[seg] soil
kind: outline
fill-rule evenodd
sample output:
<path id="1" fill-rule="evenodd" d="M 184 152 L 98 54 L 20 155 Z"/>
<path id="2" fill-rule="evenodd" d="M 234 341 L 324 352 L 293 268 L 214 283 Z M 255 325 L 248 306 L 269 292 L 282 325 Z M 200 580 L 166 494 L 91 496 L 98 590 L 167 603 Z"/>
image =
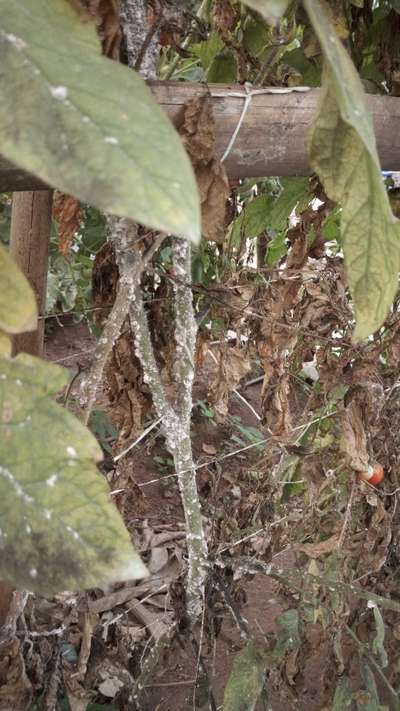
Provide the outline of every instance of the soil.
<path id="1" fill-rule="evenodd" d="M 176 482 L 168 469 L 168 457 L 160 437 L 153 433 L 126 458 L 117 479 L 110 457 L 106 457 L 104 471 L 113 490 L 123 488 L 124 495 L 117 493 L 115 497 L 131 532 L 163 527 L 183 529 L 183 514 Z M 181 635 L 159 664 L 153 676 L 147 681 L 141 707 L 145 711 L 184 711 L 201 707 L 193 702 L 193 681 L 196 677 L 197 655 L 190 640 Z M 277 631 L 277 618 L 289 605 L 278 583 L 263 575 L 257 574 L 243 583 L 241 615 L 247 622 L 252 635 L 260 641 Z M 325 705 L 323 685 L 319 683 L 329 660 L 329 653 L 322 648 L 317 653 L 311 644 L 310 659 L 301 679 L 292 683 L 292 694 L 274 678 L 269 685 L 268 707 L 276 711 L 298 709 L 306 711 L 322 711 Z M 70 368 L 72 375 L 89 366 L 96 341 L 84 323 L 77 323 L 65 318 L 62 323 L 53 320 L 46 336 L 46 358 Z M 209 510 L 219 502 L 233 491 L 237 497 L 243 496 L 239 485 L 260 457 L 254 450 L 225 459 L 216 470 L 211 464 L 199 472 L 199 487 L 203 497 L 207 497 Z M 222 617 L 222 626 L 214 649 L 208 649 L 206 641 L 198 634 L 197 641 L 201 640 L 203 659 L 212 669 L 212 686 L 217 708 L 222 708 L 223 692 L 235 657 L 244 644 L 238 629 L 231 615 L 225 611 Z M 232 428 L 227 424 L 219 425 L 201 415 L 200 408 L 195 406 L 193 420 L 193 445 L 195 461 L 205 463 L 213 458 L 209 452 L 219 453 L 240 447 L 232 445 Z M 233 396 L 230 405 L 230 413 L 240 419 L 243 427 L 257 427 L 261 424 L 246 403 Z M 207 368 L 196 381 L 194 391 L 194 403 L 205 400 L 212 365 L 208 363 Z M 256 411 L 260 409 L 260 383 L 246 388 L 245 398 Z M 284 569 L 295 565 L 294 553 L 288 551 L 276 555 L 274 562 Z M 265 711 L 266 705 L 260 701 L 256 711 Z M 104 395 L 100 394 L 100 407 L 106 407 Z M 215 488 L 215 477 L 219 478 L 219 490 Z M 100 696 L 103 703 L 114 700 Z M 164 459 L 166 463 L 164 469 L 159 461 Z M 109 612 L 115 615 L 121 607 Z"/>

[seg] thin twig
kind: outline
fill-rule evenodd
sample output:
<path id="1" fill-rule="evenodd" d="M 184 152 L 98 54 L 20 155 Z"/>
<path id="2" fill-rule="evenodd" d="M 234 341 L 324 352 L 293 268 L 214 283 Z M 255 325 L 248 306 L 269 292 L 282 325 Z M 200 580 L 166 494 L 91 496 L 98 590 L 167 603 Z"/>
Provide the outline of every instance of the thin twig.
<path id="1" fill-rule="evenodd" d="M 345 624 L 345 628 L 348 633 L 357 644 L 361 652 L 368 660 L 372 664 L 374 668 L 381 678 L 383 682 L 387 688 L 398 704 L 399 698 L 398 694 L 395 690 L 391 685 L 387 678 L 375 660 L 366 648 L 364 644 L 361 642 L 353 631 L 350 626 L 346 625 Z"/>
<path id="2" fill-rule="evenodd" d="M 160 424 L 162 418 L 158 418 L 141 433 L 138 438 L 125 449 L 116 456 L 114 458 L 114 462 L 116 463 L 123 457 L 128 453 L 148 435 L 156 426 Z"/>
<path id="3" fill-rule="evenodd" d="M 352 486 L 345 514 L 342 528 L 337 544 L 338 549 L 342 548 L 346 533 L 351 514 L 351 512 L 354 495 L 356 488 L 356 482 L 357 481 L 353 480 Z"/>

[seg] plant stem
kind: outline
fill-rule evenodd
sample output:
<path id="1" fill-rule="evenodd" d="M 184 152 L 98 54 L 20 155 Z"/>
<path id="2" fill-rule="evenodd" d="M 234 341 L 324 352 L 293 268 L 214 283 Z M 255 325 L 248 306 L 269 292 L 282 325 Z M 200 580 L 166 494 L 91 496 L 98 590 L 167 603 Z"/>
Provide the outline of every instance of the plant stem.
<path id="1" fill-rule="evenodd" d="M 154 255 L 164 238 L 164 235 L 159 235 L 144 256 L 134 249 L 134 243 L 137 238 L 137 226 L 126 218 L 109 218 L 112 226 L 112 238 L 120 274 L 117 296 L 111 311 L 104 326 L 102 334 L 97 343 L 90 372 L 87 377 L 81 381 L 80 403 L 84 410 L 83 421 L 87 424 L 96 399 L 97 391 L 102 378 L 104 368 L 112 348 L 119 336 L 125 319 L 128 313 L 130 301 L 140 283 L 141 278 L 144 268 Z"/>
<path id="2" fill-rule="evenodd" d="M 200 503 L 197 488 L 191 444 L 190 428 L 192 405 L 192 387 L 194 375 L 194 352 L 196 336 L 196 323 L 194 317 L 190 284 L 190 246 L 185 240 L 175 239 L 173 245 L 173 264 L 175 272 L 182 278 L 182 283 L 175 284 L 175 328 L 176 356 L 174 368 L 174 378 L 176 389 L 176 397 L 173 406 L 169 401 L 163 386 L 152 343 L 146 314 L 140 289 L 136 289 L 135 296 L 131 303 L 130 312 L 132 329 L 135 335 L 136 352 L 143 369 L 145 382 L 149 385 L 158 417 L 162 419 L 162 427 L 166 440 L 167 447 L 173 457 L 185 516 L 189 564 L 188 569 L 187 598 L 187 611 L 192 623 L 198 618 L 202 611 L 207 563 L 207 546 L 202 524 Z"/>

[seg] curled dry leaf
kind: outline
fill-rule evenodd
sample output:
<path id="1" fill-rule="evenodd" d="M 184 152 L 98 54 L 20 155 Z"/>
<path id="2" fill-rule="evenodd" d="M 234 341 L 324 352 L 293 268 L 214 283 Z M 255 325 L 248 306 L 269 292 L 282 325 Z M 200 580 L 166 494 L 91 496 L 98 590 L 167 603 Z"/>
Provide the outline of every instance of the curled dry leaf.
<path id="1" fill-rule="evenodd" d="M 206 444 L 208 443 L 203 443 L 202 446 L 202 451 L 211 456 L 213 456 L 215 455 L 217 450 L 216 449 L 214 445 Z"/>
<path id="2" fill-rule="evenodd" d="M 369 458 L 367 448 L 367 440 L 361 407 L 354 399 L 344 410 L 342 414 L 342 446 L 348 458 L 350 466 L 355 470 L 361 472 L 368 470 Z"/>
<path id="3" fill-rule="evenodd" d="M 230 195 L 230 188 L 225 169 L 221 163 L 215 157 L 215 121 L 212 109 L 212 103 L 207 93 L 190 101 L 185 107 L 184 119 L 179 131 L 187 152 L 191 158 L 200 193 L 202 224 L 202 235 L 207 240 L 222 243 L 224 238 L 227 212 L 227 202 Z"/>
<path id="4" fill-rule="evenodd" d="M 149 571 L 153 574 L 158 573 L 168 562 L 168 549 L 165 547 L 158 546 L 153 548 L 152 547 L 149 563 Z"/>
<path id="5" fill-rule="evenodd" d="M 229 39 L 230 33 L 234 28 L 237 21 L 239 13 L 233 6 L 229 0 L 216 0 L 214 8 L 214 24 L 220 35 L 224 39 Z"/>
<path id="6" fill-rule="evenodd" d="M 120 48 L 122 37 L 119 16 L 119 0 L 89 0 L 88 11 L 95 19 L 98 33 L 102 42 L 102 46 L 103 54 L 108 57 L 115 60 L 119 60 Z"/>
<path id="7" fill-rule="evenodd" d="M 248 354 L 239 348 L 235 347 L 233 348 L 222 348 L 219 357 L 219 367 L 216 376 L 211 384 L 208 395 L 210 403 L 213 404 L 216 414 L 221 420 L 228 414 L 228 404 L 229 396 L 244 376 L 247 375 L 251 367 Z"/>
<path id="8" fill-rule="evenodd" d="M 332 552 L 338 548 L 339 534 L 335 534 L 322 542 L 314 543 L 298 544 L 294 546 L 294 550 L 301 552 L 305 554 L 311 558 L 318 558 L 323 555 Z"/>
<path id="9" fill-rule="evenodd" d="M 65 255 L 69 254 L 74 236 L 80 226 L 82 219 L 82 213 L 80 203 L 76 198 L 61 192 L 56 192 L 53 201 L 53 216 L 58 223 L 59 231 L 59 250 L 60 254 Z"/>

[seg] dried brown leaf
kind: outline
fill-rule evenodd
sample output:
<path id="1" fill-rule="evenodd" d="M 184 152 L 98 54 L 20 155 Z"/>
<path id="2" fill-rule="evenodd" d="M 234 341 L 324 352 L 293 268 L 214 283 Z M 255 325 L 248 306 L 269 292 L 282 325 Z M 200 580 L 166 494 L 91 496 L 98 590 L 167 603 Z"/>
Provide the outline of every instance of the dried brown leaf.
<path id="1" fill-rule="evenodd" d="M 279 377 L 275 378 L 275 376 L 269 381 L 268 386 L 263 398 L 263 411 L 265 414 L 265 420 L 274 436 L 282 438 L 286 438 L 292 428 L 292 420 L 290 404 L 291 400 L 290 395 L 290 374 L 286 372 Z"/>
<path id="2" fill-rule="evenodd" d="M 214 445 L 210 445 L 206 443 L 203 443 L 202 446 L 202 451 L 211 456 L 215 455 L 217 450 L 216 449 Z"/>
<path id="3" fill-rule="evenodd" d="M 248 354 L 238 347 L 221 349 L 219 356 L 219 366 L 216 376 L 210 386 L 208 395 L 210 403 L 212 403 L 217 414 L 223 419 L 228 414 L 228 402 L 230 393 L 234 390 L 243 377 L 249 373 L 251 366 Z"/>
<path id="4" fill-rule="evenodd" d="M 53 201 L 53 216 L 58 223 L 59 233 L 59 250 L 60 254 L 65 255 L 69 254 L 74 236 L 81 224 L 82 218 L 82 213 L 80 203 L 76 198 L 61 192 L 56 192 Z"/>
<path id="5" fill-rule="evenodd" d="M 203 95 L 191 100 L 185 105 L 183 122 L 179 129 L 180 134 L 186 150 L 194 166 L 206 164 L 214 158 L 215 152 L 215 120 L 212 108 L 212 103 L 206 91 Z"/>
<path id="6" fill-rule="evenodd" d="M 237 21 L 238 17 L 237 13 L 229 0 L 216 0 L 214 8 L 214 22 L 215 26 L 222 38 L 228 39 L 231 31 L 233 30 Z"/>
<path id="7" fill-rule="evenodd" d="M 216 160 L 212 160 L 205 166 L 199 166 L 195 168 L 195 172 L 200 194 L 202 217 L 202 235 L 207 240 L 222 243 L 224 239 L 226 223 L 227 203 L 230 193 L 230 189 L 225 169 L 221 163 Z"/>
<path id="8" fill-rule="evenodd" d="M 97 29 L 99 35 L 102 42 L 102 46 L 103 54 L 108 57 L 115 60 L 119 60 L 120 54 L 120 47 L 122 39 L 122 35 L 119 17 L 119 0 L 89 0 L 88 10 L 91 15 L 95 17 Z"/>
<path id="9" fill-rule="evenodd" d="M 109 677 L 103 681 L 99 684 L 98 689 L 102 695 L 108 698 L 114 698 L 124 685 L 124 682 L 116 677 L 111 678 Z"/>
<path id="10" fill-rule="evenodd" d="M 226 224 L 228 199 L 230 194 L 230 187 L 224 166 L 215 157 L 215 120 L 212 108 L 212 103 L 207 93 L 190 101 L 185 107 L 184 119 L 180 131 L 181 136 L 186 149 L 191 159 L 198 184 L 200 194 L 202 217 L 202 234 L 205 239 L 222 243 L 224 238 Z"/>
<path id="11" fill-rule="evenodd" d="M 89 601 L 89 609 L 93 612 L 100 613 L 109 610 L 111 610 L 138 596 L 138 589 L 142 586 L 137 586 L 132 588 L 124 588 L 116 592 L 93 601 Z"/>
<path id="12" fill-rule="evenodd" d="M 137 619 L 145 625 L 149 632 L 156 642 L 164 637 L 170 631 L 172 620 L 168 615 L 155 613 L 146 606 L 138 602 L 132 607 L 131 611 Z"/>
<path id="13" fill-rule="evenodd" d="M 91 611 L 86 611 L 84 614 L 82 634 L 77 673 L 83 678 L 86 674 L 87 666 L 90 654 L 93 632 L 95 626 L 97 622 L 97 616 Z"/>
<path id="14" fill-rule="evenodd" d="M 304 553 L 311 558 L 318 558 L 323 555 L 330 553 L 337 549 L 338 545 L 339 537 L 338 533 L 334 535 L 323 541 L 316 543 L 312 543 L 298 544 L 293 547 L 293 550 Z"/>
<path id="15" fill-rule="evenodd" d="M 368 470 L 369 461 L 369 457 L 367 449 L 367 438 L 364 426 L 363 414 L 360 406 L 354 399 L 348 406 L 344 408 L 342 415 L 342 447 L 347 456 L 350 465 L 355 471 L 364 472 Z"/>
<path id="16" fill-rule="evenodd" d="M 149 570 L 151 574 L 157 573 L 163 568 L 167 565 L 169 557 L 167 548 L 158 546 L 151 549 L 151 553 L 148 565 Z"/>

